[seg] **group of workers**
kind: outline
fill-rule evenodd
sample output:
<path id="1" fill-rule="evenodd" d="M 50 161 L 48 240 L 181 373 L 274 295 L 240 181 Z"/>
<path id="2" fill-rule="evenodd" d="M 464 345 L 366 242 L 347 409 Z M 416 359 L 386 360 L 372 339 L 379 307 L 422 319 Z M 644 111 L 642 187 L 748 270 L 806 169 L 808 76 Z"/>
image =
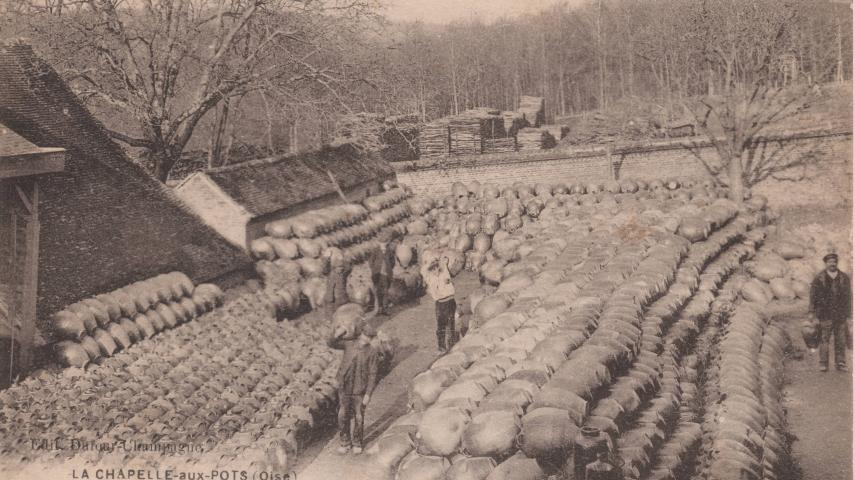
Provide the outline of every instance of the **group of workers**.
<path id="1" fill-rule="evenodd" d="M 378 238 L 378 245 L 368 257 L 372 278 L 373 312 L 366 316 L 356 337 L 348 340 L 346 331 L 334 331 L 328 343 L 331 348 L 345 350 L 337 376 L 339 388 L 339 400 L 338 421 L 340 444 L 337 451 L 342 454 L 362 452 L 364 439 L 364 413 L 378 381 L 379 360 L 378 352 L 370 345 L 377 332 L 368 320 L 377 315 L 389 315 L 389 304 L 388 291 L 391 284 L 398 238 L 385 230 Z M 435 303 L 437 326 L 436 332 L 439 355 L 443 354 L 453 346 L 458 339 L 458 333 L 455 325 L 456 313 L 455 290 L 447 259 L 439 257 L 423 264 L 420 271 L 427 292 Z M 338 307 L 348 302 L 346 290 L 346 265 L 341 255 L 333 253 L 329 256 L 330 267 L 325 300 L 327 315 L 330 319 Z"/>

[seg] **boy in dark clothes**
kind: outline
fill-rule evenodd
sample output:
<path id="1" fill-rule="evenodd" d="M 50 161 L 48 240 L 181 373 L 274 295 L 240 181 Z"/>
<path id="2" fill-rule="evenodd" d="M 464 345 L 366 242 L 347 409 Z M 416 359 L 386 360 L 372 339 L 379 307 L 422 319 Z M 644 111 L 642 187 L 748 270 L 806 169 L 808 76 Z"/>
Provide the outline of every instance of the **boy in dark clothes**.
<path id="1" fill-rule="evenodd" d="M 388 290 L 391 284 L 395 262 L 395 250 L 399 243 L 392 232 L 387 231 L 383 231 L 378 237 L 379 246 L 372 251 L 369 260 L 369 264 L 371 269 L 374 292 L 375 310 L 378 315 L 388 315 Z"/>
<path id="2" fill-rule="evenodd" d="M 333 337 L 329 339 L 328 344 L 332 348 L 345 350 L 337 375 L 339 398 L 338 422 L 340 443 L 338 453 L 345 454 L 352 450 L 355 455 L 361 453 L 363 448 L 364 413 L 374 389 L 378 381 L 379 357 L 377 352 L 371 345 L 372 338 L 376 336 L 376 330 L 366 323 L 362 328 L 359 336 L 352 340 L 345 340 L 346 332 L 333 332 Z M 351 420 L 354 424 L 351 437 Z"/>
<path id="3" fill-rule="evenodd" d="M 338 307 L 348 303 L 348 299 L 346 291 L 346 278 L 347 274 L 346 267 L 343 257 L 340 252 L 330 249 L 327 254 L 330 264 L 330 272 L 327 280 L 327 284 L 324 302 L 326 308 L 327 318 L 331 319 Z"/>

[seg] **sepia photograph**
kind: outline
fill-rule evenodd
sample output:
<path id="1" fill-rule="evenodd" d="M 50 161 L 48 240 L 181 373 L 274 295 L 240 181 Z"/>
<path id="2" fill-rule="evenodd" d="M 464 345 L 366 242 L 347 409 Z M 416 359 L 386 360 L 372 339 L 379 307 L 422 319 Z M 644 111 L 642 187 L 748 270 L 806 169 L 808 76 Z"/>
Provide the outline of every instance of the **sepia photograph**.
<path id="1" fill-rule="evenodd" d="M 24 480 L 852 480 L 852 255 L 854 0 L 0 0 L 0 479 Z"/>

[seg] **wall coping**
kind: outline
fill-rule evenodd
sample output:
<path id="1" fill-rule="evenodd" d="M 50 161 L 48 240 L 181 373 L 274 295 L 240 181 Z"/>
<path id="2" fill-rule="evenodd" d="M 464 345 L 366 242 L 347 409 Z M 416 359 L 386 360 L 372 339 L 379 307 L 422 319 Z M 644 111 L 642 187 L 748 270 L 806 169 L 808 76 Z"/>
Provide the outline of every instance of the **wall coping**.
<path id="1" fill-rule="evenodd" d="M 498 153 L 474 155 L 433 157 L 412 161 L 392 162 L 391 164 L 397 173 L 403 173 L 441 169 L 468 168 L 481 166 L 504 165 L 555 160 L 579 159 L 604 156 L 608 154 L 608 147 L 601 145 L 590 146 L 570 147 L 532 152 Z M 681 139 L 618 145 L 610 148 L 610 154 L 618 156 L 629 154 L 643 153 L 672 150 L 706 148 L 714 146 L 707 137 L 695 136 Z M 763 143 L 785 141 L 793 141 L 817 138 L 852 136 L 852 130 L 835 130 L 817 129 L 766 135 L 755 139 L 755 143 Z"/>

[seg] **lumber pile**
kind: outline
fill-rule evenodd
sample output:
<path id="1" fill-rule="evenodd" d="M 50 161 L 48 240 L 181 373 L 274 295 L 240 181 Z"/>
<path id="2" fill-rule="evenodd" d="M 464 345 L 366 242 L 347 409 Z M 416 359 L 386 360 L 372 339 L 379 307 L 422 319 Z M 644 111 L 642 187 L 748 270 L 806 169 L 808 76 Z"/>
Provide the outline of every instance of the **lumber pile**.
<path id="1" fill-rule="evenodd" d="M 418 148 L 419 130 L 418 119 L 417 115 L 401 115 L 386 117 L 381 135 L 381 140 L 385 147 L 382 153 L 382 158 L 389 162 L 412 160 L 417 159 L 419 154 Z"/>
<path id="2" fill-rule="evenodd" d="M 547 129 L 528 127 L 521 130 L 517 133 L 516 140 L 518 151 L 533 151 L 554 148 L 557 143 L 555 138 Z"/>
<path id="3" fill-rule="evenodd" d="M 521 112 L 515 111 L 505 111 L 501 113 L 503 119 L 505 132 L 506 132 L 507 136 L 515 136 L 518 131 L 526 126 L 525 116 Z"/>
<path id="4" fill-rule="evenodd" d="M 508 153 L 516 151 L 516 136 L 509 136 L 503 138 L 485 139 L 483 142 L 483 154 L 498 153 Z"/>
<path id="5" fill-rule="evenodd" d="M 421 129 L 419 137 L 419 145 L 420 157 L 425 158 L 443 156 L 447 156 L 450 152 L 450 144 L 449 121 L 446 117 L 426 124 Z"/>
<path id="6" fill-rule="evenodd" d="M 386 117 L 380 114 L 362 112 L 342 115 L 337 119 L 334 143 L 349 143 L 369 151 L 379 152 L 386 161 L 397 161 L 413 159 L 417 158 L 418 120 L 417 115 L 402 115 Z"/>
<path id="7" fill-rule="evenodd" d="M 381 151 L 383 146 L 380 138 L 384 127 L 382 115 L 371 113 L 361 112 L 353 114 L 347 114 L 339 116 L 336 123 L 335 140 L 340 143 L 351 143 L 367 150 L 376 151 Z"/>
<path id="8" fill-rule="evenodd" d="M 570 131 L 570 127 L 565 125 L 560 125 L 551 124 L 547 125 L 543 125 L 542 128 L 546 130 L 555 138 L 559 140 L 564 138 L 568 135 Z"/>
<path id="9" fill-rule="evenodd" d="M 450 118 L 449 130 L 450 132 L 450 153 L 454 155 L 465 155 L 480 154 L 482 150 L 481 140 L 482 141 L 481 123 L 480 119 L 475 112 L 464 112 L 464 113 Z"/>
<path id="10" fill-rule="evenodd" d="M 545 102 L 543 97 L 521 96 L 518 111 L 522 114 L 524 118 L 531 127 L 539 127 L 545 123 Z"/>
<path id="11" fill-rule="evenodd" d="M 504 120 L 499 110 L 485 108 L 469 109 L 449 118 L 450 144 L 450 154 L 455 155 L 469 155 L 480 154 L 484 152 L 484 142 L 487 141 L 506 137 L 506 132 L 504 126 Z"/>

